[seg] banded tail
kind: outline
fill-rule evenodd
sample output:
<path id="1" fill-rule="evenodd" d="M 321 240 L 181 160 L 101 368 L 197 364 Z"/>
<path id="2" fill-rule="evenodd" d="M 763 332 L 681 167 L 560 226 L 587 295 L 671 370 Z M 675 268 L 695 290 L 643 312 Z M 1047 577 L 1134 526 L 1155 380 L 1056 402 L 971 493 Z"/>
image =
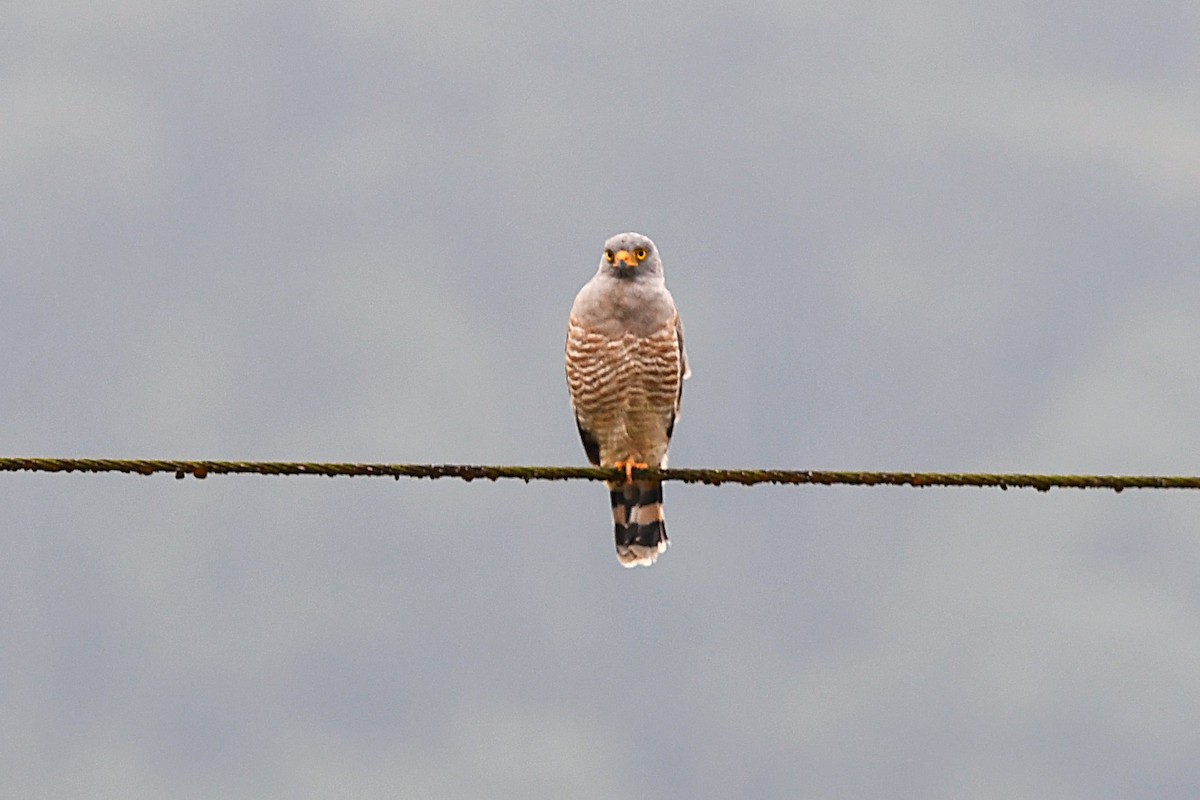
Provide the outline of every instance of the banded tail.
<path id="1" fill-rule="evenodd" d="M 659 554 L 665 551 L 669 543 L 665 528 L 661 482 L 636 480 L 626 483 L 609 482 L 617 556 L 623 566 L 628 568 L 640 565 L 651 566 Z"/>

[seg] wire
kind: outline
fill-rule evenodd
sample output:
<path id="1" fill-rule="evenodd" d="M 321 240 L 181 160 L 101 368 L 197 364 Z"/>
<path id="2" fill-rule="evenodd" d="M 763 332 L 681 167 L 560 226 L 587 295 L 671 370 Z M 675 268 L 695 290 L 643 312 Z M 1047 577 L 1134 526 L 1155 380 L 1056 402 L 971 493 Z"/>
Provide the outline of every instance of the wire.
<path id="1" fill-rule="evenodd" d="M 376 476 L 426 478 L 456 478 L 468 481 L 480 479 L 558 480 L 624 480 L 623 471 L 596 467 L 566 467 L 353 463 L 57 458 L 0 458 L 0 472 L 111 472 L 137 474 L 173 473 L 178 480 L 190 476 L 202 479 L 211 474 L 252 474 L 276 476 L 310 475 L 327 476 Z M 732 469 L 673 469 L 634 469 L 636 477 L 710 485 L 804 484 L 869 486 L 956 487 L 1032 488 L 1042 492 L 1055 488 L 1103 488 L 1119 492 L 1125 489 L 1200 489 L 1200 476 L 1103 475 L 1060 475 L 1034 474 Z"/>

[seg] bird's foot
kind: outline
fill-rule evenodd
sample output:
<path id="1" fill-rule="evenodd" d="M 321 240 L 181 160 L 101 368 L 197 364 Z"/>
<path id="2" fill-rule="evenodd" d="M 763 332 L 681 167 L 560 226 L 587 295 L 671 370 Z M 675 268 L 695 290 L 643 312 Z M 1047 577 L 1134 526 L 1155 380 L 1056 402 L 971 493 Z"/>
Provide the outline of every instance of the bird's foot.
<path id="1" fill-rule="evenodd" d="M 625 472 L 627 482 L 632 482 L 632 474 L 634 469 L 648 469 L 649 465 L 647 463 L 631 460 L 616 461 L 613 466 L 617 469 Z"/>

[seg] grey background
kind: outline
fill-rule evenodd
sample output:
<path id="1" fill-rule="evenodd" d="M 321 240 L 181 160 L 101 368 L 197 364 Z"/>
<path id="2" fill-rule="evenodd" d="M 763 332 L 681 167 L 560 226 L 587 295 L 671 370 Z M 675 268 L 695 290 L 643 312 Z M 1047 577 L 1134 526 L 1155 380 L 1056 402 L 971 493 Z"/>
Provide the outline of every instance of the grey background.
<path id="1" fill-rule="evenodd" d="M 687 326 L 693 369 L 672 454 L 674 466 L 1200 473 L 1196 344 L 1200 339 L 1200 7 L 1193 2 L 1007 3 L 493 4 L 335 2 L 282 3 L 6 3 L 0 19 L 0 452 L 27 455 L 583 464 L 560 366 L 566 313 L 612 232 L 635 229 L 655 238 Z M 1200 499 L 1190 493 L 667 486 L 672 548 L 652 570 L 623 571 L 614 558 L 605 490 L 595 484 L 6 474 L 0 477 L 0 789 L 17 798 L 616 797 L 1187 798 L 1200 787 Z"/>

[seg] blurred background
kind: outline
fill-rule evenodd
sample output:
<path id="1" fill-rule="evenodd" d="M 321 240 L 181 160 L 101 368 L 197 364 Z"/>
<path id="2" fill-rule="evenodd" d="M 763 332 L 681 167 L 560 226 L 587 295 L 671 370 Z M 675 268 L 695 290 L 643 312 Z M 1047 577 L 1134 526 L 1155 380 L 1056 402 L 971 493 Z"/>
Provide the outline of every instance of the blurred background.
<path id="1" fill-rule="evenodd" d="M 692 368 L 672 452 L 672 466 L 1199 474 L 1200 318 L 1200 6 L 1190 2 L 986 3 L 763 2 L 702 7 L 683 3 L 37 3 L 14 0 L 0 15 L 0 455 L 583 465 L 561 363 L 567 311 L 611 233 L 635 229 L 655 238 L 687 329 Z M 7 797 L 236 798 L 1194 797 L 1200 782 L 1200 498 L 1189 492 L 666 486 L 672 547 L 651 570 L 619 567 L 602 485 L 367 479 L 0 474 L 0 786 Z"/>

